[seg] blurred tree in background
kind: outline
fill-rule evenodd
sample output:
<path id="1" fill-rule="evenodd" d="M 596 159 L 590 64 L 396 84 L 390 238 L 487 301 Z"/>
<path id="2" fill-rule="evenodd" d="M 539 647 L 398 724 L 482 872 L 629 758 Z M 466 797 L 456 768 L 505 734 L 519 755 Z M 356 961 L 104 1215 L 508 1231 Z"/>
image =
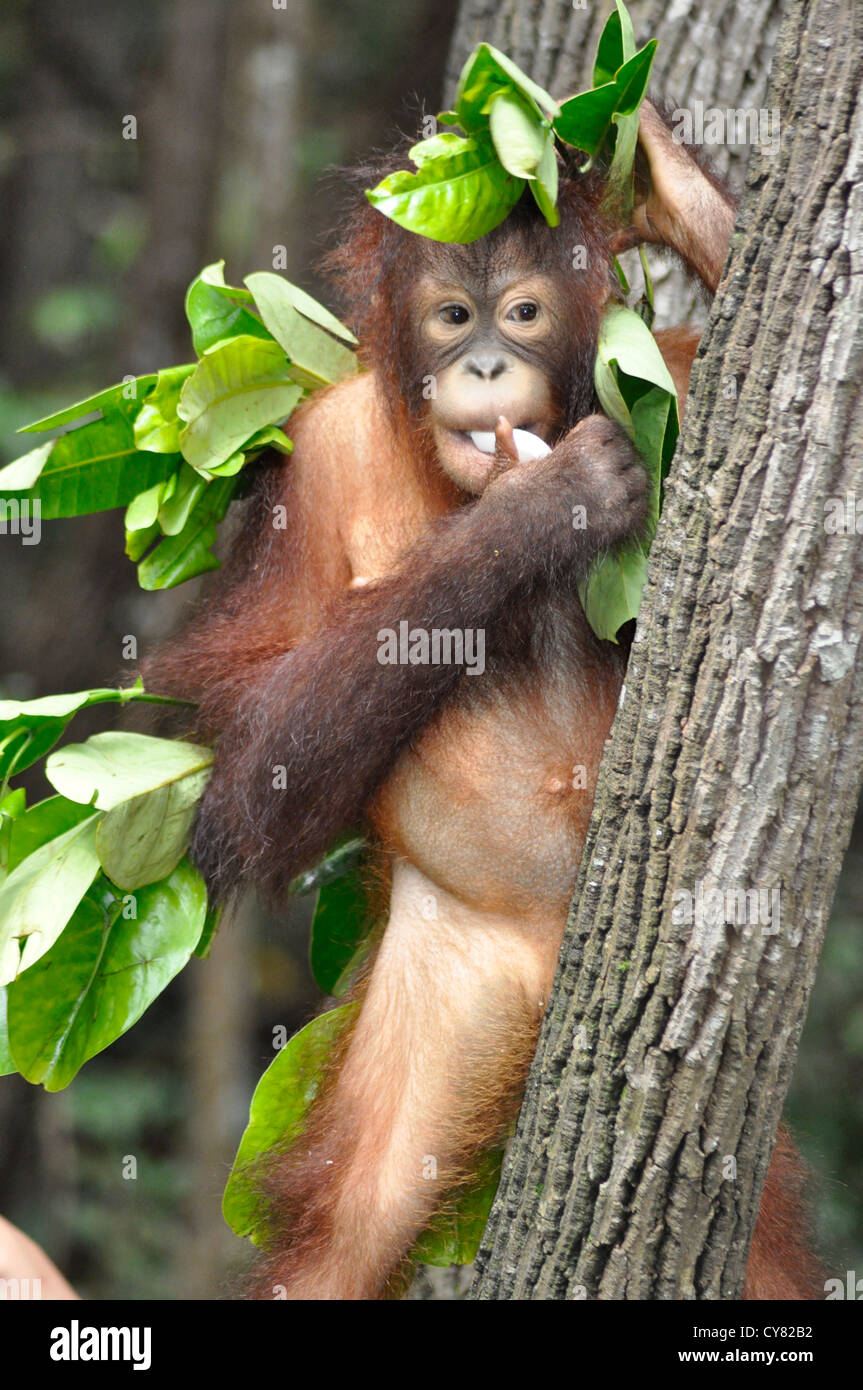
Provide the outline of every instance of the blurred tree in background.
<path id="1" fill-rule="evenodd" d="M 0 26 L 0 462 L 23 452 L 15 427 L 122 377 L 189 358 L 182 293 L 203 264 L 224 257 L 229 281 L 272 266 L 274 247 L 285 247 L 288 276 L 327 299 L 314 268 L 341 208 L 339 181 L 324 172 L 366 155 L 440 106 L 457 0 L 298 0 L 121 0 L 6 0 Z M 273 1029 L 295 1031 L 317 1003 L 306 963 L 307 904 L 278 924 L 247 902 L 221 932 L 209 961 L 194 961 L 127 1037 L 92 1062 L 66 1092 L 50 1097 L 14 1077 L 0 1079 L 0 1209 L 40 1240 L 86 1297 L 212 1297 L 245 1252 L 222 1224 L 219 1202 L 255 1081 L 273 1054 Z M 116 514 L 46 525 L 39 547 L 0 535 L 0 588 L 5 602 L 0 651 L 0 695 L 24 698 L 103 683 L 123 668 L 123 638 L 135 634 L 140 658 L 177 620 L 193 593 L 141 594 Z M 820 1174 L 819 1217 L 825 1243 L 852 1268 L 863 1269 L 863 1010 L 861 956 L 863 828 L 858 827 L 844 874 L 803 1044 L 789 1113 L 803 1148 Z M 75 739 L 94 731 L 81 720 Z"/>
<path id="2" fill-rule="evenodd" d="M 190 345 L 182 307 L 185 288 L 204 263 L 224 257 L 236 284 L 252 270 L 273 268 L 273 247 L 284 246 L 289 275 L 317 294 L 324 290 L 313 269 L 339 216 L 342 194 L 327 168 L 351 163 L 401 130 L 416 131 L 422 109 L 437 111 L 456 0 L 328 0 L 155 0 L 145 7 L 128 0 L 10 0 L 0 16 L 0 452 L 3 462 L 23 451 L 16 427 L 126 374 L 189 359 Z M 245 1253 L 221 1221 L 220 1198 L 256 1079 L 273 1055 L 273 1028 L 296 1031 L 318 1003 L 306 963 L 308 913 L 301 902 L 292 922 L 273 923 L 249 903 L 224 927 L 209 961 L 195 960 L 128 1036 L 91 1064 L 67 1091 L 50 1097 L 14 1077 L 0 1079 L 0 1209 L 41 1241 L 84 1295 L 98 1297 L 205 1297 L 218 1291 L 231 1261 Z M 0 693 L 22 698 L 104 682 L 121 669 L 123 636 L 135 634 L 140 658 L 189 605 L 191 584 L 176 592 L 144 596 L 124 555 L 121 518 L 106 514 L 45 526 L 37 548 L 0 536 L 0 589 L 5 603 L 0 653 Z M 125 1156 L 137 1158 L 137 1178 L 123 1177 Z"/>

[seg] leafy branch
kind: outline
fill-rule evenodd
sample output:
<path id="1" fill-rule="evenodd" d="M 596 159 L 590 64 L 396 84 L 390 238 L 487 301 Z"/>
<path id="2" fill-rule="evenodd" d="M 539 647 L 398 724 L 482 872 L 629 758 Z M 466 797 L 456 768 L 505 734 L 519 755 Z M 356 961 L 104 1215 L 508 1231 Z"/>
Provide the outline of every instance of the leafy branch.
<path id="1" fill-rule="evenodd" d="M 30 425 L 21 432 L 35 433 L 72 425 L 69 431 L 36 447 L 0 470 L 0 518 L 22 504 L 39 507 L 40 518 L 48 520 L 126 507 L 126 554 L 137 564 L 139 584 L 147 591 L 171 588 L 219 565 L 212 551 L 218 525 L 241 488 L 243 470 L 269 447 L 289 455 L 293 446 L 282 427 L 301 400 L 316 387 L 352 376 L 357 371 L 353 334 L 307 293 L 269 271 L 247 277 L 248 289 L 225 285 L 222 261 L 203 269 L 187 291 L 185 307 L 198 360 L 127 380 Z"/>
<path id="2" fill-rule="evenodd" d="M 557 141 L 584 153 L 582 173 L 599 161 L 607 162 L 608 195 L 620 216 L 629 217 L 633 200 L 633 165 L 638 133 L 638 113 L 648 82 L 657 40 L 636 51 L 631 19 L 622 0 L 615 0 L 616 8 L 608 20 L 599 41 L 593 72 L 593 87 L 560 104 L 522 72 L 507 56 L 489 44 L 479 44 L 467 60 L 461 75 L 453 109 L 439 114 L 438 123 L 456 127 L 462 133 L 440 132 L 413 146 L 408 155 L 418 172 L 400 171 L 388 176 L 366 195 L 374 207 L 403 227 L 436 241 L 470 243 L 501 225 L 528 186 L 549 227 L 559 224 Z"/>

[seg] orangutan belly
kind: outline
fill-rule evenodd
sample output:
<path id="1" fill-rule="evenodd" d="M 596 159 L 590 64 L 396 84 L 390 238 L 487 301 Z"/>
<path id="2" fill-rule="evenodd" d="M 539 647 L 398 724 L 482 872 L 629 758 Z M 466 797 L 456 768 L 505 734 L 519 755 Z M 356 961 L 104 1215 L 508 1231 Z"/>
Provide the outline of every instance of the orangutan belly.
<path id="1" fill-rule="evenodd" d="M 619 685 L 618 666 L 610 664 L 604 685 L 597 693 L 595 672 L 587 690 L 578 679 L 526 679 L 502 692 L 471 692 L 447 706 L 400 757 L 372 807 L 372 820 L 386 847 L 415 865 L 429 881 L 474 911 L 544 921 L 565 918 L 589 822 L 600 758 L 615 710 Z"/>

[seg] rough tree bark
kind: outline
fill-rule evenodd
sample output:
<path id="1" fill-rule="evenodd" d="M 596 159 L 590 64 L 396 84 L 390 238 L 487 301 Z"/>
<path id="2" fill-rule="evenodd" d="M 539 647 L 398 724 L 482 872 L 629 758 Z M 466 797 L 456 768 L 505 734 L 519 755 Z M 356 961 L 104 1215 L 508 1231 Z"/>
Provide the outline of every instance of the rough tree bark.
<path id="1" fill-rule="evenodd" d="M 740 1295 L 749 1239 L 814 975 L 863 770 L 863 663 L 857 655 L 863 617 L 863 561 L 854 524 L 834 535 L 826 523 L 827 499 L 863 500 L 863 10 L 855 0 L 793 0 L 783 27 L 767 102 L 782 112 L 782 151 L 772 160 L 753 154 L 730 258 L 711 313 L 654 550 L 627 683 L 606 756 L 556 983 L 513 1146 L 487 1231 L 472 1296 L 486 1299 L 596 1297 L 612 1299 L 733 1298 Z M 780 920 L 711 924 L 709 911 L 678 923 L 681 890 L 693 895 L 703 889 L 779 891 Z"/>
<path id="2" fill-rule="evenodd" d="M 674 0 L 627 0 L 638 43 L 656 36 L 659 40 L 650 82 L 651 95 L 689 109 L 695 100 L 724 109 L 761 109 L 765 105 L 767 81 L 780 23 L 789 0 Z M 462 0 L 448 63 L 446 104 L 450 103 L 461 66 L 473 46 L 484 39 L 497 45 L 558 98 L 590 87 L 596 43 L 612 6 L 567 0 Z M 706 308 L 699 290 L 675 262 L 654 265 L 656 328 L 689 321 L 700 326 L 706 321 Z M 750 151 L 747 146 L 726 144 L 709 149 L 714 165 L 736 193 L 740 191 Z M 639 283 L 638 256 L 630 252 L 625 268 L 633 283 Z"/>

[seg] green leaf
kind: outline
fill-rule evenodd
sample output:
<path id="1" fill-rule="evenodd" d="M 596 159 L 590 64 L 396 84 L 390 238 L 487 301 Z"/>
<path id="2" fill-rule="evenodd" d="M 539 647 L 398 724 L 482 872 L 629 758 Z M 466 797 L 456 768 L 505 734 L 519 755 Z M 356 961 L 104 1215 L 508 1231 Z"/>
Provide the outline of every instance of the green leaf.
<path id="1" fill-rule="evenodd" d="M 42 419 L 22 427 L 18 432 L 41 432 L 69 423 L 84 416 L 106 408 L 124 415 L 133 414 L 157 381 L 157 374 L 151 373 L 137 378 L 130 378 Z"/>
<path id="2" fill-rule="evenodd" d="M 121 890 L 132 891 L 165 878 L 175 869 L 186 852 L 197 805 L 209 779 L 211 769 L 207 766 L 201 770 L 169 780 L 162 785 L 124 801 L 107 813 L 97 829 L 96 850 L 105 873 Z"/>
<path id="3" fill-rule="evenodd" d="M 93 804 L 100 810 L 110 811 L 128 799 L 169 787 L 210 767 L 214 754 L 211 748 L 182 741 L 129 732 L 109 731 L 92 736 L 84 743 L 67 745 L 48 759 L 45 771 L 48 779 L 58 792 L 72 800 L 84 804 Z"/>
<path id="4" fill-rule="evenodd" d="M 579 595 L 585 615 L 593 630 L 601 639 L 616 642 L 618 630 L 628 621 L 638 616 L 642 591 L 646 576 L 648 550 L 635 543 L 629 543 L 605 558 L 591 573 L 588 580 L 579 582 Z"/>
<path id="5" fill-rule="evenodd" d="M 28 723 L 37 723 L 42 720 L 61 718 L 68 721 L 79 709 L 91 704 L 102 703 L 109 698 L 120 699 L 129 693 L 116 688 L 93 688 L 84 691 L 47 696 L 28 701 L 0 700 L 0 728 L 3 724 L 21 721 Z"/>
<path id="6" fill-rule="evenodd" d="M 236 476 L 243 468 L 247 460 L 247 455 L 245 448 L 230 456 L 226 461 L 207 470 L 200 470 L 199 476 L 208 481 L 217 478 L 228 478 Z M 257 439 L 262 432 L 258 432 L 248 443 L 252 447 L 253 441 Z"/>
<path id="7" fill-rule="evenodd" d="M 99 817 L 92 816 L 34 851 L 11 873 L 0 888 L 0 985 L 9 983 L 38 960 L 54 943 L 99 871 L 99 863 L 95 850 L 95 832 Z"/>
<path id="8" fill-rule="evenodd" d="M 157 517 L 160 528 L 165 535 L 174 536 L 182 532 L 195 508 L 207 487 L 207 480 L 183 460 L 176 481 L 176 486 L 169 497 L 165 498 L 160 504 Z"/>
<path id="9" fill-rule="evenodd" d="M 323 1080 L 334 1044 L 356 1017 L 361 1005 L 357 1002 L 343 1005 L 316 1018 L 291 1039 L 278 1053 L 259 1081 L 251 1102 L 249 1123 L 243 1135 L 223 1197 L 223 1214 L 228 1225 L 240 1236 L 247 1236 L 258 1244 L 266 1237 L 267 1221 L 259 1193 L 249 1170 L 258 1158 L 270 1149 L 289 1145 L 302 1133 L 308 1112 Z"/>
<path id="10" fill-rule="evenodd" d="M 116 899 L 103 879 L 88 893 L 52 949 L 8 990 L 8 1026 L 10 1053 L 19 1070 L 30 1082 L 41 1082 L 49 1092 L 66 1087 L 84 1063 L 129 1029 L 188 961 L 201 934 L 206 912 L 206 891 L 200 875 L 184 860 L 167 880 L 141 890 L 132 901 Z"/>
<path id="11" fill-rule="evenodd" d="M 354 868 L 368 843 L 365 838 L 357 836 L 349 836 L 336 845 L 312 868 L 300 874 L 290 883 L 288 891 L 293 894 L 307 894 L 322 887 L 347 873 Z"/>
<path id="12" fill-rule="evenodd" d="M 54 448 L 56 440 L 51 440 L 36 447 L 0 469 L 0 492 L 31 489 L 37 482 Z"/>
<path id="13" fill-rule="evenodd" d="M 621 89 L 620 74 L 615 82 L 621 90 L 621 96 L 613 120 L 617 128 L 614 153 L 608 173 L 608 189 L 605 199 L 616 198 L 619 203 L 619 214 L 627 218 L 631 213 L 633 201 L 633 172 L 639 125 L 638 108 L 645 92 L 656 47 L 656 41 L 652 40 L 632 61 L 634 68 L 641 64 L 640 70 L 633 72 Z"/>
<path id="14" fill-rule="evenodd" d="M 215 541 L 217 525 L 223 518 L 238 485 L 238 478 L 228 477 L 210 483 L 192 511 L 182 531 L 161 541 L 138 565 L 138 580 L 141 588 L 148 591 L 172 588 L 207 571 L 218 568 L 220 564 L 210 550 Z"/>
<path id="15" fill-rule="evenodd" d="M 617 257 L 614 257 L 612 262 L 614 271 L 624 295 L 628 295 L 630 291 L 630 285 L 626 275 L 620 262 Z"/>
<path id="16" fill-rule="evenodd" d="M 638 248 L 644 286 L 641 299 L 635 309 L 642 318 L 648 328 L 652 328 L 655 316 L 654 292 L 653 283 L 646 246 L 642 243 Z M 618 266 L 616 257 L 614 266 Z"/>
<path id="17" fill-rule="evenodd" d="M 637 313 L 614 304 L 605 312 L 600 328 L 595 374 L 596 391 L 605 413 L 623 427 L 646 462 L 649 483 L 648 530 L 643 542 L 626 544 L 602 560 L 578 586 L 582 606 L 590 624 L 599 637 L 614 642 L 621 625 L 638 615 L 650 544 L 659 513 L 661 498 L 661 483 L 673 454 L 679 429 L 679 422 L 675 386 L 653 336 Z"/>
<path id="18" fill-rule="evenodd" d="M 6 987 L 0 987 L 0 1076 L 16 1073 L 17 1069 L 12 1059 L 8 1039 L 7 1016 L 7 991 Z"/>
<path id="19" fill-rule="evenodd" d="M 26 792 L 22 787 L 6 794 L 0 802 L 0 813 L 12 819 L 16 819 L 23 815 L 26 809 Z"/>
<path id="20" fill-rule="evenodd" d="M 221 905 L 217 906 L 209 906 L 207 912 L 202 930 L 198 941 L 194 949 L 194 954 L 202 959 L 209 956 L 213 939 L 220 923 L 223 909 Z"/>
<path id="21" fill-rule="evenodd" d="M 350 968 L 356 960 L 358 948 L 368 935 L 374 920 L 370 909 L 361 874 L 356 868 L 320 888 L 312 921 L 310 945 L 310 963 L 314 979 L 323 993 L 335 996 L 343 994 L 349 981 Z"/>
<path id="22" fill-rule="evenodd" d="M 71 801 L 61 796 L 52 796 L 38 803 L 13 822 L 9 855 L 9 870 L 14 869 L 38 848 L 95 814 L 94 808 Z"/>
<path id="23" fill-rule="evenodd" d="M 173 456 L 139 452 L 136 447 L 131 422 L 115 413 L 67 433 L 57 439 L 35 485 L 20 493 L 19 500 L 40 501 L 42 521 L 91 513 L 127 505 L 137 494 L 165 478 L 175 465 Z M 0 519 L 5 512 L 0 502 Z"/>
<path id="24" fill-rule="evenodd" d="M 622 59 L 625 63 L 635 54 L 636 48 L 633 27 L 628 11 L 622 0 L 615 0 L 616 9 L 620 19 L 622 51 Z"/>
<path id="25" fill-rule="evenodd" d="M 616 110 L 619 93 L 613 81 L 608 84 L 573 96 L 563 104 L 561 115 L 555 123 L 554 128 L 557 135 L 561 140 L 577 149 L 584 151 L 590 158 L 589 163 L 595 159 L 613 128 L 612 119 Z"/>
<path id="26" fill-rule="evenodd" d="M 456 1194 L 437 1217 L 430 1228 L 421 1235 L 411 1253 L 411 1258 L 421 1263 L 434 1266 L 467 1265 L 476 1258 L 500 1178 L 504 1150 L 496 1150 L 483 1155 L 477 1167 L 476 1175 L 464 1190 Z"/>
<path id="27" fill-rule="evenodd" d="M 637 138 L 638 119 L 637 114 L 648 84 L 656 43 L 651 41 L 621 68 L 610 82 L 572 97 L 562 105 L 561 114 L 554 123 L 554 130 L 560 139 L 589 155 L 591 163 L 597 157 L 616 129 L 615 153 L 617 152 L 621 129 L 625 130 L 625 145 L 629 148 L 633 123 Z M 623 152 L 619 158 L 622 165 Z M 634 157 L 634 144 L 631 153 Z"/>
<path id="28" fill-rule="evenodd" d="M 10 868 L 15 866 L 11 863 L 11 846 L 12 834 L 15 823 L 26 812 L 26 792 L 22 787 L 8 793 L 0 799 L 0 882 L 5 879 Z"/>
<path id="29" fill-rule="evenodd" d="M 191 328 L 195 351 L 200 356 L 223 340 L 243 335 L 268 340 L 270 335 L 255 315 L 241 302 L 247 299 L 246 291 L 224 286 L 224 259 L 205 267 L 188 288 L 185 301 L 186 316 Z"/>
<path id="30" fill-rule="evenodd" d="M 609 16 L 599 40 L 595 60 L 593 78 L 594 86 L 598 86 L 611 80 L 622 64 L 629 60 L 635 54 L 635 42 L 631 19 L 622 0 L 615 0 L 616 10 Z"/>
<path id="31" fill-rule="evenodd" d="M 281 302 L 288 302 L 302 315 L 346 343 L 356 345 L 358 341 L 354 334 L 333 314 L 304 290 L 272 272 L 260 272 L 254 278 L 259 279 L 264 278 L 277 280 L 281 288 Z M 261 304 L 257 303 L 257 295 L 252 289 L 249 293 L 249 298 L 254 298 L 265 325 L 269 326 Z M 246 277 L 245 282 L 248 286 L 251 277 Z"/>
<path id="32" fill-rule="evenodd" d="M 259 272 L 246 277 L 245 282 L 250 288 L 264 323 L 290 359 L 292 376 L 303 386 L 313 387 L 338 381 L 357 374 L 357 355 L 300 312 L 296 305 L 297 289 L 272 272 Z"/>
<path id="33" fill-rule="evenodd" d="M 293 441 L 280 429 L 276 426 L 269 426 L 259 431 L 246 442 L 245 448 L 247 453 L 267 447 L 271 447 L 287 455 L 293 452 Z M 221 465 L 223 470 L 226 465 Z"/>
<path id="34" fill-rule="evenodd" d="M 595 383 L 603 408 L 609 413 L 603 398 L 605 391 L 612 385 L 611 366 L 616 363 L 629 377 L 643 380 L 659 387 L 676 397 L 675 385 L 655 339 L 638 314 L 619 304 L 612 304 L 606 309 L 600 325 L 595 370 Z M 627 422 L 625 416 L 614 414 L 614 418 L 626 428 Z"/>
<path id="35" fill-rule="evenodd" d="M 301 392 L 288 378 L 288 367 L 283 349 L 270 339 L 266 341 L 246 336 L 237 337 L 207 353 L 183 387 L 177 414 L 186 423 L 180 438 L 183 455 L 194 468 L 210 469 L 226 461 L 258 430 L 286 418 L 298 402 Z"/>
<path id="36" fill-rule="evenodd" d="M 173 454 L 180 452 L 179 437 L 181 424 L 177 416 L 177 406 L 182 385 L 195 369 L 195 363 L 160 370 L 156 387 L 136 416 L 134 422 L 134 437 L 136 446 L 139 450 Z"/>
<path id="37" fill-rule="evenodd" d="M 469 243 L 501 223 L 522 193 L 527 179 L 536 202 L 551 227 L 560 223 L 556 207 L 558 174 L 553 135 L 548 120 L 561 112 L 556 102 L 498 50 L 481 43 L 471 55 L 462 72 L 455 110 L 441 117 L 457 121 L 468 134 L 467 138 L 444 132 L 419 143 L 410 153 L 419 173 L 398 172 L 366 194 L 375 207 L 407 229 L 440 241 Z"/>
<path id="38" fill-rule="evenodd" d="M 220 283 L 216 273 L 206 281 L 214 292 L 236 303 L 246 304 L 254 308 L 253 297 L 249 291 L 243 287 L 231 286 Z M 224 267 L 224 261 L 215 264 L 219 267 Z"/>
<path id="39" fill-rule="evenodd" d="M 662 481 L 667 473 L 678 435 L 676 398 L 657 386 L 646 390 L 644 381 L 630 381 L 620 369 L 617 376 L 624 395 L 629 402 L 636 447 L 650 465 L 652 479 Z M 658 497 L 654 496 L 653 520 L 658 519 L 659 511 Z"/>
<path id="40" fill-rule="evenodd" d="M 504 91 L 494 97 L 489 114 L 489 125 L 491 137 L 500 162 L 509 173 L 519 178 L 531 179 L 535 177 L 546 147 L 546 124 L 533 105 L 513 92 Z"/>
<path id="41" fill-rule="evenodd" d="M 174 478 L 159 483 L 140 493 L 128 504 L 124 520 L 127 533 L 151 528 L 157 519 L 160 506 Z"/>
<path id="42" fill-rule="evenodd" d="M 135 529 L 127 529 L 125 533 L 125 553 L 128 558 L 135 563 L 139 562 L 150 548 L 154 541 L 158 539 L 162 533 L 156 521 L 150 527 Z"/>
<path id="43" fill-rule="evenodd" d="M 454 106 L 459 125 L 469 133 L 484 129 L 489 100 L 502 88 L 511 90 L 533 105 L 541 113 L 551 118 L 558 115 L 560 108 L 551 96 L 530 78 L 501 51 L 486 43 L 480 43 L 465 62 L 460 78 Z"/>
<path id="44" fill-rule="evenodd" d="M 489 137 L 453 137 L 459 144 L 450 146 L 451 153 L 426 161 L 420 158 L 418 172 L 399 171 L 385 178 L 375 189 L 367 191 L 366 196 L 375 208 L 405 228 L 434 240 L 467 244 L 490 232 L 504 220 L 523 192 L 524 181 L 513 177 L 503 168 Z M 417 163 L 416 146 L 410 156 Z"/>
<path id="45" fill-rule="evenodd" d="M 461 152 L 464 148 L 465 142 L 464 136 L 448 132 L 440 132 L 435 135 L 424 138 L 415 144 L 409 151 L 409 157 L 418 169 L 425 165 Z"/>
<path id="46" fill-rule="evenodd" d="M 559 225 L 560 217 L 557 208 L 559 177 L 554 132 L 550 129 L 546 133 L 544 150 L 533 181 L 529 183 L 530 190 L 548 225 L 554 227 Z"/>
<path id="47" fill-rule="evenodd" d="M 28 725 L 22 721 L 5 724 L 0 723 L 0 777 L 5 781 L 23 771 L 44 756 L 61 737 L 67 722 L 60 720 L 45 721 Z"/>
<path id="48" fill-rule="evenodd" d="M 47 754 L 61 736 L 67 725 L 78 710 L 88 706 L 109 702 L 125 703 L 139 700 L 150 701 L 154 699 L 139 684 L 125 688 L 96 688 L 81 692 L 45 697 L 26 702 L 0 700 L 0 779 L 5 779 L 25 769 Z"/>

